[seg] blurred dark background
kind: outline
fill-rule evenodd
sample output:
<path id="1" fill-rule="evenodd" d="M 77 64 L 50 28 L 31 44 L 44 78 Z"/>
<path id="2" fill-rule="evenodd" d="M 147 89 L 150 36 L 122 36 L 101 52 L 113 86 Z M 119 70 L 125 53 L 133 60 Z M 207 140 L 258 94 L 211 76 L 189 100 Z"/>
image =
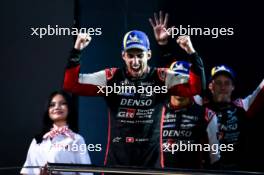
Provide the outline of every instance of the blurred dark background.
<path id="1" fill-rule="evenodd" d="M 192 40 L 195 48 L 203 58 L 206 68 L 207 75 L 209 75 L 211 67 L 217 64 L 226 64 L 233 68 L 237 75 L 235 97 L 245 97 L 253 91 L 263 78 L 263 67 L 262 62 L 263 56 L 261 43 L 263 36 L 261 24 L 263 15 L 259 5 L 252 2 L 245 4 L 238 0 L 232 1 L 224 0 L 219 2 L 206 0 L 201 1 L 155 0 L 129 0 L 99 0 L 95 1 L 87 0 L 33 0 L 24 1 L 12 0 L 1 1 L 1 20 L 2 24 L 0 29 L 1 37 L 1 72 L 0 76 L 1 84 L 1 123 L 0 134 L 1 138 L 0 153 L 0 167 L 15 166 L 22 166 L 25 160 L 28 147 L 34 135 L 40 131 L 41 125 L 41 119 L 46 99 L 50 92 L 61 87 L 66 60 L 74 43 L 74 36 L 45 36 L 41 39 L 31 35 L 31 27 L 45 27 L 58 25 L 62 27 L 85 27 L 102 28 L 102 36 L 94 36 L 92 42 L 83 53 L 82 66 L 82 72 L 91 72 L 114 66 L 122 66 L 121 51 L 122 37 L 128 31 L 133 29 L 144 30 L 149 36 L 153 53 L 152 66 L 158 61 L 158 48 L 154 38 L 152 29 L 148 21 L 148 17 L 153 17 L 153 13 L 161 10 L 170 13 L 169 26 L 189 25 L 193 27 L 234 27 L 234 36 L 220 36 L 214 40 L 211 36 L 193 36 Z M 87 143 L 102 144 L 103 150 L 99 152 L 90 152 L 93 163 L 97 165 L 102 165 L 104 157 L 107 134 L 107 111 L 103 99 L 95 97 L 79 97 L 79 124 L 80 132 L 85 138 Z M 256 118 L 251 120 L 248 125 L 248 152 L 245 156 L 248 170 L 257 171 L 263 171 L 263 159 L 264 151 L 261 144 L 264 113 L 263 109 Z M 18 174 L 18 170 L 10 171 L 0 170 L 0 174 Z M 184 53 L 178 48 L 179 57 L 185 57 Z"/>

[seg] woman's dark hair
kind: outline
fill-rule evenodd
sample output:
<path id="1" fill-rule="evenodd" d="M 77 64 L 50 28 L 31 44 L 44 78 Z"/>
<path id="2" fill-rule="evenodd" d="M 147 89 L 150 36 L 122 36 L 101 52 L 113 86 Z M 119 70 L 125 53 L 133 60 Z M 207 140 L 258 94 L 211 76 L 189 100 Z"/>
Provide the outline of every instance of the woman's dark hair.
<path id="1" fill-rule="evenodd" d="M 36 136 L 35 137 L 35 138 L 37 142 L 38 143 L 42 142 L 42 138 L 44 134 L 48 132 L 53 126 L 53 122 L 50 118 L 49 113 L 49 107 L 52 100 L 56 95 L 62 95 L 66 101 L 68 109 L 68 114 L 66 120 L 67 123 L 70 129 L 75 132 L 78 132 L 78 124 L 77 115 L 76 104 L 73 103 L 73 99 L 72 98 L 69 94 L 62 90 L 57 90 L 59 91 L 55 91 L 50 94 L 47 101 L 45 105 L 45 109 L 43 117 L 43 127 L 41 133 Z"/>

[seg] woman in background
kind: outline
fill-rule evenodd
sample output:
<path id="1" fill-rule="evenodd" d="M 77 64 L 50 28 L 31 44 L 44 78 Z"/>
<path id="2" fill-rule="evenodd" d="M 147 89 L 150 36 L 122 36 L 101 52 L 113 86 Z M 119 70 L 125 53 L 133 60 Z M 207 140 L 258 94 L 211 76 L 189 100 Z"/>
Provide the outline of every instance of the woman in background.
<path id="1" fill-rule="evenodd" d="M 55 91 L 49 96 L 43 119 L 44 126 L 41 133 L 34 137 L 29 148 L 26 160 L 23 167 L 30 166 L 39 166 L 44 167 L 48 163 L 61 163 L 84 164 L 91 164 L 90 158 L 87 151 L 84 139 L 81 135 L 77 134 L 77 119 L 74 113 L 74 109 L 69 95 L 63 91 Z M 38 169 L 40 168 L 22 168 L 20 174 L 38 174 L 42 175 L 47 174 L 46 168 Z"/>

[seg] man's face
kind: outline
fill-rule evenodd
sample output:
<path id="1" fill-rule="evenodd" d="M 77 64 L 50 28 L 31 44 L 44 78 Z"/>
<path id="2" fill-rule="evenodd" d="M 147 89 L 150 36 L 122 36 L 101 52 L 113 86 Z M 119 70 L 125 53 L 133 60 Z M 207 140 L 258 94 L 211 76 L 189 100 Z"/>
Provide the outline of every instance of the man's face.
<path id="1" fill-rule="evenodd" d="M 151 51 L 145 51 L 138 49 L 130 49 L 128 50 L 123 52 L 122 54 L 123 60 L 124 60 L 127 67 L 128 73 L 133 77 L 138 77 L 142 76 L 146 71 L 147 73 L 148 65 L 148 61 L 151 57 Z"/>
<path id="2" fill-rule="evenodd" d="M 214 102 L 231 102 L 231 96 L 234 89 L 233 81 L 232 80 L 229 76 L 225 75 L 217 75 L 212 81 L 209 85 L 209 88 L 212 94 Z"/>
<path id="3" fill-rule="evenodd" d="M 189 105 L 191 103 L 191 99 L 189 97 L 175 96 L 171 96 L 170 102 L 172 106 L 176 107 L 180 107 L 178 108 L 183 107 Z"/>

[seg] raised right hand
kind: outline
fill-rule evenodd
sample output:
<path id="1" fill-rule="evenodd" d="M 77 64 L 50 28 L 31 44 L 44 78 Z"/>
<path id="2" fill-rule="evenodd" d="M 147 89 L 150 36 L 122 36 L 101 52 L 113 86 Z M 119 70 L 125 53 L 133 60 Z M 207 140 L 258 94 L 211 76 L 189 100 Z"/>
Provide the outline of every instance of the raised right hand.
<path id="1" fill-rule="evenodd" d="M 154 13 L 154 19 L 149 18 L 149 21 L 153 29 L 155 37 L 159 45 L 166 45 L 168 41 L 169 35 L 166 30 L 168 21 L 168 16 L 167 12 L 165 15 L 165 19 L 163 16 L 163 12 L 161 11 L 159 12 L 159 16 L 158 18 L 156 13 Z"/>
<path id="2" fill-rule="evenodd" d="M 92 38 L 86 33 L 79 33 L 75 42 L 74 48 L 81 51 L 82 50 L 86 47 L 87 47 L 90 42 Z"/>

